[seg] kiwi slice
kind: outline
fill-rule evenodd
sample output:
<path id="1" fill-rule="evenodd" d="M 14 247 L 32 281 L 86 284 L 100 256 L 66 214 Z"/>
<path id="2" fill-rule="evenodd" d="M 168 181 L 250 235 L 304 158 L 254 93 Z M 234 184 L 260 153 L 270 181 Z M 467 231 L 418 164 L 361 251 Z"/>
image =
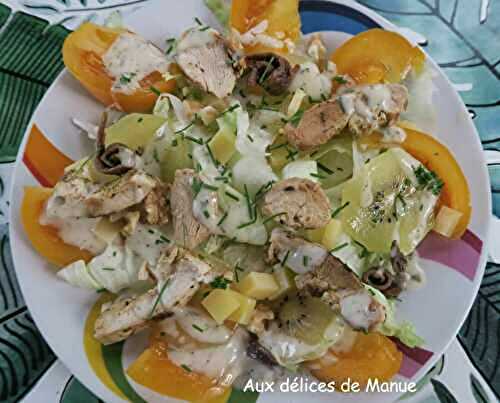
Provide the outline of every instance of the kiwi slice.
<path id="1" fill-rule="evenodd" d="M 325 331 L 335 318 L 335 313 L 320 298 L 298 295 L 288 295 L 283 298 L 277 316 L 278 322 L 278 326 L 292 336 L 308 344 L 312 345 L 320 343 L 324 338 Z"/>

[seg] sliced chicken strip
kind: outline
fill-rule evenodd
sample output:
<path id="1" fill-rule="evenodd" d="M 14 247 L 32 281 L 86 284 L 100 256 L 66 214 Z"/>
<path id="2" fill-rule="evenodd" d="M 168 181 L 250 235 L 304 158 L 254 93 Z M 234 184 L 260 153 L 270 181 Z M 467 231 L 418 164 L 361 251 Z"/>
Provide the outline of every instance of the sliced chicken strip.
<path id="1" fill-rule="evenodd" d="M 110 182 L 102 187 L 96 192 L 90 195 L 86 198 L 85 203 L 91 216 L 100 216 L 122 211 L 127 208 L 142 202 L 147 195 L 153 190 L 157 184 L 156 180 L 152 177 L 144 172 L 135 170 L 132 170 L 115 181 Z"/>
<path id="2" fill-rule="evenodd" d="M 320 297 L 329 304 L 332 309 L 338 312 L 353 328 L 358 329 L 370 330 L 385 320 L 385 310 L 364 287 L 361 281 L 349 268 L 319 245 L 304 240 L 289 232 L 277 228 L 271 233 L 270 246 L 268 252 L 268 260 L 272 263 L 286 260 L 286 265 L 299 274 L 294 279 L 299 292 L 316 297 Z M 309 256 L 307 267 L 302 263 L 304 254 Z"/>
<path id="3" fill-rule="evenodd" d="M 145 222 L 152 225 L 160 225 L 168 223 L 169 219 L 169 207 L 168 203 L 169 191 L 169 186 L 157 180 L 157 183 L 153 190 L 147 194 L 142 204 L 142 214 Z"/>
<path id="4" fill-rule="evenodd" d="M 156 278 L 164 278 L 158 284 L 156 288 L 152 289 L 141 295 L 117 300 L 104 309 L 95 322 L 95 338 L 105 345 L 115 343 L 125 339 L 148 326 L 150 320 L 164 317 L 169 315 L 173 307 L 185 305 L 197 291 L 202 283 L 209 284 L 215 277 L 216 273 L 209 265 L 186 252 L 182 251 L 175 255 L 174 261 L 167 257 L 159 262 L 155 272 Z"/>
<path id="5" fill-rule="evenodd" d="M 274 220 L 288 227 L 295 229 L 314 229 L 323 227 L 328 224 L 330 217 L 330 203 L 324 191 L 319 184 L 311 180 L 300 178 L 291 178 L 281 181 L 276 184 L 265 194 L 262 212 L 266 215 L 275 217 Z"/>
<path id="6" fill-rule="evenodd" d="M 211 93 L 220 99 L 230 95 L 234 88 L 236 81 L 236 75 L 232 66 L 231 51 L 223 38 L 216 30 L 212 29 L 201 30 L 200 28 L 192 28 L 183 33 L 177 45 L 177 54 L 176 59 L 178 64 L 185 74 L 191 80 L 203 90 Z"/>
<path id="7" fill-rule="evenodd" d="M 295 281 L 298 290 L 313 296 L 320 297 L 334 309 L 339 311 L 343 318 L 355 329 L 371 330 L 380 323 L 385 320 L 385 310 L 383 306 L 374 299 L 370 292 L 366 290 L 358 277 L 344 264 L 336 258 L 328 254 L 322 265 L 307 273 L 296 276 Z"/>
<path id="8" fill-rule="evenodd" d="M 368 134 L 380 128 L 394 125 L 400 114 L 406 109 L 408 97 L 408 90 L 401 84 L 376 84 L 374 85 L 363 85 L 345 88 L 344 92 L 327 101 L 320 103 L 305 111 L 299 123 L 295 126 L 289 122 L 285 127 L 285 133 L 290 143 L 301 150 L 307 150 L 327 143 L 330 139 L 339 134 L 347 127 L 355 134 L 360 135 Z"/>
<path id="9" fill-rule="evenodd" d="M 45 204 L 45 214 L 49 217 L 67 218 L 74 217 L 88 217 L 88 211 L 85 202 L 86 198 L 97 188 L 88 180 L 69 173 L 63 177 L 63 179 L 57 183 L 52 194 Z"/>
<path id="10" fill-rule="evenodd" d="M 196 176 L 195 170 L 190 169 L 176 170 L 174 181 L 171 190 L 171 208 L 174 227 L 174 236 L 177 243 L 191 250 L 195 248 L 201 243 L 207 240 L 210 235 L 209 229 L 195 219 L 193 212 L 193 202 L 194 196 L 192 188 L 193 181 Z"/>

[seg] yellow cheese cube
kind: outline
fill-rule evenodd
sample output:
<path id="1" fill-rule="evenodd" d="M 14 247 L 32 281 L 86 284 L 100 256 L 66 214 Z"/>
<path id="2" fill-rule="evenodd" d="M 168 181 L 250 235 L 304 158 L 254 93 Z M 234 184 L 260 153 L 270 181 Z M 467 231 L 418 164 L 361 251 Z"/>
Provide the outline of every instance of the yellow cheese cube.
<path id="1" fill-rule="evenodd" d="M 209 145 L 211 151 L 215 159 L 225 165 L 231 158 L 236 150 L 235 145 L 236 138 L 236 134 L 232 130 L 227 127 L 222 126 L 224 127 L 216 133 L 214 137 L 210 140 Z"/>
<path id="2" fill-rule="evenodd" d="M 340 220 L 336 219 L 331 219 L 327 225 L 326 225 L 324 233 L 321 242 L 322 245 L 329 250 L 333 249 L 336 246 L 338 238 L 342 230 L 342 225 Z"/>
<path id="3" fill-rule="evenodd" d="M 235 297 L 231 290 L 225 289 L 213 289 L 207 297 L 203 299 L 202 304 L 203 306 L 214 319 L 217 323 L 221 324 L 234 312 L 239 308 L 240 304 L 239 299 Z"/>
<path id="4" fill-rule="evenodd" d="M 247 325 L 249 322 L 254 311 L 256 304 L 256 300 L 254 299 L 232 290 L 227 290 L 238 300 L 240 304 L 239 308 L 227 318 L 236 322 L 243 325 Z"/>
<path id="5" fill-rule="evenodd" d="M 274 268 L 274 276 L 277 283 L 279 287 L 278 291 L 269 297 L 270 301 L 278 298 L 290 290 L 295 286 L 294 275 L 292 271 L 287 268 L 277 264 Z"/>
<path id="6" fill-rule="evenodd" d="M 438 215 L 437 215 L 433 229 L 436 232 L 446 237 L 450 237 L 453 233 L 456 226 L 462 217 L 462 213 L 446 206 L 442 206 L 439 211 Z"/>
<path id="7" fill-rule="evenodd" d="M 260 300 L 267 298 L 275 293 L 279 290 L 279 286 L 272 274 L 256 272 L 252 272 L 247 275 L 238 283 L 237 287 L 240 292 L 250 297 Z"/>

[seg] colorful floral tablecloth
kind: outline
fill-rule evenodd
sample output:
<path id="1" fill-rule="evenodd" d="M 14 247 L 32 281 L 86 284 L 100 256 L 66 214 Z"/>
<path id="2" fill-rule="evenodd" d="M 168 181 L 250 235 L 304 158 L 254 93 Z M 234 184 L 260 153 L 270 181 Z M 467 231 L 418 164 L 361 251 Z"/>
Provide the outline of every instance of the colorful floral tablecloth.
<path id="1" fill-rule="evenodd" d="M 11 172 L 20 142 L 31 115 L 47 89 L 63 67 L 60 51 L 65 36 L 84 21 L 102 22 L 113 12 L 129 13 L 140 7 L 147 7 L 148 0 L 10 0 L 0 2 L 0 402 L 36 402 L 91 403 L 100 401 L 78 382 L 56 358 L 38 331 L 25 305 L 17 283 L 11 257 L 8 234 L 8 215 Z M 394 23 L 426 49 L 441 66 L 462 95 L 481 137 L 489 167 L 493 198 L 493 213 L 500 216 L 500 0 L 361 0 L 361 4 L 373 9 Z M 419 383 L 417 393 L 403 398 L 409 402 L 476 402 L 481 403 L 496 402 L 500 396 L 500 220 L 493 216 L 490 257 L 479 293 L 471 311 L 457 338 L 439 361 Z"/>

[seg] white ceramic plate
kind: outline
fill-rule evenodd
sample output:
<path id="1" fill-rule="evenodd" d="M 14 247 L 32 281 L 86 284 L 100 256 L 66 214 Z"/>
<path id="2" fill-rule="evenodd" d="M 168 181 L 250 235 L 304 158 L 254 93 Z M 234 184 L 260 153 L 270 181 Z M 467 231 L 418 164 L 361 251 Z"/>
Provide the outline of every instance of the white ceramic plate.
<path id="1" fill-rule="evenodd" d="M 464 105 L 448 80 L 435 64 L 429 61 L 436 73 L 435 82 L 437 90 L 434 101 L 437 112 L 437 130 L 433 134 L 451 149 L 465 173 L 471 189 L 473 212 L 469 230 L 461 240 L 451 243 L 432 235 L 419 249 L 425 259 L 423 264 L 428 276 L 428 284 L 422 289 L 406 295 L 400 306 L 400 316 L 413 322 L 426 343 L 423 349 L 410 351 L 406 350 L 401 380 L 416 380 L 428 370 L 452 340 L 466 316 L 477 292 L 483 274 L 486 257 L 486 244 L 491 208 L 488 176 L 479 139 Z M 71 123 L 70 118 L 97 122 L 102 108 L 67 71 L 63 71 L 47 92 L 32 118 L 19 153 L 13 179 L 10 236 L 16 272 L 28 307 L 37 325 L 55 353 L 82 383 L 108 403 L 124 400 L 102 383 L 89 364 L 82 342 L 85 320 L 97 297 L 95 293 L 73 288 L 55 277 L 54 271 L 32 248 L 22 229 L 19 212 L 24 186 L 39 185 L 40 176 L 30 170 L 23 159 L 26 143 L 35 124 L 54 146 L 72 159 L 78 159 L 91 151 L 91 145 Z M 352 34 L 376 26 L 394 30 L 392 25 L 372 11 L 352 2 L 311 1 L 301 5 L 304 32 L 313 30 L 332 31 L 343 30 L 349 33 L 331 32 L 326 35 L 330 48 L 336 46 Z M 178 35 L 192 23 L 195 16 L 215 26 L 215 21 L 201 1 L 189 0 L 167 2 L 157 0 L 130 16 L 126 25 L 162 47 L 165 38 Z M 261 394 L 258 402 L 329 401 L 384 402 L 393 400 L 397 395 L 294 394 L 278 395 Z M 140 396 L 147 401 L 169 401 L 159 395 L 135 384 L 116 368 L 110 375 L 124 395 L 132 401 L 141 401 Z M 105 359 L 127 366 L 144 345 L 140 337 L 125 343 L 122 351 L 104 351 Z M 43 162 L 47 156 L 39 154 L 36 158 Z"/>

